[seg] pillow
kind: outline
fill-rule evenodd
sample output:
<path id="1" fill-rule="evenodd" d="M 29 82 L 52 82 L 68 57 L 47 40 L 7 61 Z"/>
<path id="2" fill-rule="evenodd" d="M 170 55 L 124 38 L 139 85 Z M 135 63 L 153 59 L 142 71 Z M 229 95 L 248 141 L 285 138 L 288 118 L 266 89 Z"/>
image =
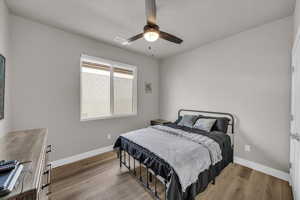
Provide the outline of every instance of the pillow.
<path id="1" fill-rule="evenodd" d="M 174 123 L 178 125 L 178 123 L 182 120 L 182 116 L 179 116 L 178 118 Z M 202 115 L 198 115 L 197 118 L 202 117 Z M 196 121 L 196 120 L 195 119 L 195 121 Z"/>
<path id="2" fill-rule="evenodd" d="M 213 131 L 220 131 L 226 133 L 227 133 L 228 126 L 230 121 L 231 120 L 225 117 L 220 117 L 222 118 L 216 118 L 217 120 L 215 124 L 212 128 Z"/>
<path id="3" fill-rule="evenodd" d="M 198 117 L 197 115 L 184 115 L 178 124 L 180 126 L 184 126 L 192 128 L 194 124 Z"/>
<path id="4" fill-rule="evenodd" d="M 216 121 L 211 130 L 212 131 L 219 131 L 225 133 L 227 133 L 228 126 L 230 121 L 230 119 L 225 117 L 215 117 L 203 116 L 199 116 L 200 118 L 215 119 L 216 119 Z"/>
<path id="5" fill-rule="evenodd" d="M 194 125 L 193 128 L 200 129 L 205 131 L 210 132 L 213 126 L 216 122 L 216 119 L 210 118 L 199 118 Z"/>
<path id="6" fill-rule="evenodd" d="M 179 118 L 173 123 L 177 124 L 182 120 L 182 116 L 177 117 Z"/>

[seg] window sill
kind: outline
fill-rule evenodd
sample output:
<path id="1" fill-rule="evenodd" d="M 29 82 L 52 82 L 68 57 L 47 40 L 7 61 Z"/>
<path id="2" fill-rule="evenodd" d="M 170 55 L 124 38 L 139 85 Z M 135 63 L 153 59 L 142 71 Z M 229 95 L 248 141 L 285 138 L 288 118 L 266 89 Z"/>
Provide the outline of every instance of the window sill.
<path id="1" fill-rule="evenodd" d="M 137 113 L 132 113 L 128 114 L 114 115 L 104 116 L 98 117 L 82 118 L 80 120 L 81 122 L 90 121 L 100 120 L 109 119 L 119 118 L 130 117 L 137 116 Z"/>

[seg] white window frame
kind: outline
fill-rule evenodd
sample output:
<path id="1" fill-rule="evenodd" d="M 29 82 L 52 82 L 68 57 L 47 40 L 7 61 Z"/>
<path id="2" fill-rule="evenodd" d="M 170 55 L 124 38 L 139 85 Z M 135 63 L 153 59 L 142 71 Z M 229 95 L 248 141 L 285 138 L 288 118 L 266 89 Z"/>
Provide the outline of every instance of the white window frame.
<path id="1" fill-rule="evenodd" d="M 80 121 L 89 121 L 105 119 L 109 119 L 125 117 L 136 116 L 137 114 L 137 73 L 137 67 L 132 65 L 119 62 L 101 58 L 82 54 L 80 58 Z M 91 62 L 95 62 L 103 64 L 111 67 L 110 74 L 110 115 L 103 116 L 97 117 L 92 117 L 82 118 L 82 66 L 82 61 L 84 60 L 90 60 Z M 134 74 L 133 83 L 133 109 L 131 113 L 125 114 L 114 114 L 114 97 L 113 92 L 114 94 L 113 68 L 116 67 L 132 70 L 133 70 L 133 76 Z"/>

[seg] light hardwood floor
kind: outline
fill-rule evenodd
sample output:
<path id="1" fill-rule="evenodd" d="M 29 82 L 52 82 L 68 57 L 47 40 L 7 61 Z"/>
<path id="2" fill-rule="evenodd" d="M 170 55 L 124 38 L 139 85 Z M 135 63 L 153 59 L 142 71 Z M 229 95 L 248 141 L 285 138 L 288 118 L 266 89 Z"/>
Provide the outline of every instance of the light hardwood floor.
<path id="1" fill-rule="evenodd" d="M 144 189 L 127 171 L 124 167 L 120 170 L 119 166 L 119 162 L 116 158 L 112 158 L 101 163 L 85 169 L 79 173 L 71 176 L 60 179 L 56 179 L 51 188 L 52 193 L 49 198 L 52 200 L 129 200 L 154 200 Z M 236 164 L 231 164 L 217 177 L 215 185 L 210 184 L 204 192 L 197 196 L 197 200 L 292 200 L 291 188 L 289 186 L 287 182 L 278 179 Z"/>

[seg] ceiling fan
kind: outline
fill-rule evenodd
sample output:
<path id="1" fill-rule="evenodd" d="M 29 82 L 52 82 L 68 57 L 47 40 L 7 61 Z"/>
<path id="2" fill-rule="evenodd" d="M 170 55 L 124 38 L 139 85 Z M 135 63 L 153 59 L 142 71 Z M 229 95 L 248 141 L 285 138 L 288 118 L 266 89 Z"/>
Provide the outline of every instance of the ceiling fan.
<path id="1" fill-rule="evenodd" d="M 130 38 L 126 41 L 126 44 L 129 44 L 143 37 L 146 41 L 150 42 L 154 42 L 155 41 L 159 38 L 161 38 L 170 42 L 177 43 L 175 44 L 180 44 L 184 41 L 183 40 L 175 36 L 165 32 L 161 31 L 159 27 L 156 23 L 156 0 L 145 0 L 146 15 L 147 19 L 147 23 L 144 27 L 144 32 L 134 36 Z"/>

